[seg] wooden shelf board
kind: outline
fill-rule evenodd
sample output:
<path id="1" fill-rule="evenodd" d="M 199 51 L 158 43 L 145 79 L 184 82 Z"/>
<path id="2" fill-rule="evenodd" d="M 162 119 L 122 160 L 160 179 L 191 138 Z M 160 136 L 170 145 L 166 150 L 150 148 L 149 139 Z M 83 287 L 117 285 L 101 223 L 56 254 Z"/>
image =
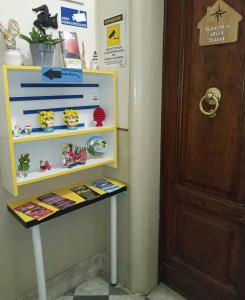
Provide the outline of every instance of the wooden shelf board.
<path id="1" fill-rule="evenodd" d="M 101 132 L 111 131 L 115 130 L 115 127 L 111 126 L 105 126 L 101 127 L 85 127 L 79 128 L 76 130 L 70 130 L 66 129 L 56 130 L 54 132 L 50 133 L 41 132 L 33 133 L 29 135 L 22 135 L 19 137 L 14 137 L 13 135 L 13 142 L 14 144 L 28 142 L 40 140 L 53 139 L 58 138 L 75 136 L 84 134 L 103 133 Z"/>
<path id="2" fill-rule="evenodd" d="M 31 171 L 29 172 L 27 177 L 17 177 L 17 186 L 20 186 L 40 181 L 53 178 L 64 175 L 77 172 L 83 170 L 108 164 L 112 163 L 115 161 L 113 158 L 104 156 L 105 157 L 100 157 L 92 158 L 88 159 L 85 165 L 79 165 L 74 167 L 70 169 L 65 167 L 54 167 L 50 170 L 45 172 L 35 171 Z"/>

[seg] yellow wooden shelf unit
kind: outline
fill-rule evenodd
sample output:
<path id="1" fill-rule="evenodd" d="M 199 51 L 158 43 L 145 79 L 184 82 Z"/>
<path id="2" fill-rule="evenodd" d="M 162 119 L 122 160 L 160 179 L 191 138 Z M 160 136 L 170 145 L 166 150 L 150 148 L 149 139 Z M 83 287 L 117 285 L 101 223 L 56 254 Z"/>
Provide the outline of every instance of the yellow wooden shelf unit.
<path id="1" fill-rule="evenodd" d="M 0 105 L 1 126 L 0 130 L 1 168 L 2 180 L 4 188 L 16 197 L 19 193 L 18 188 L 23 185 L 32 183 L 104 165 L 117 168 L 117 134 L 116 75 L 115 71 L 105 70 L 84 70 L 82 82 L 72 82 L 44 81 L 42 74 L 42 67 L 36 66 L 18 66 L 4 65 L 1 74 L 1 79 L 4 84 Z M 101 157 L 95 157 L 88 154 L 88 159 L 84 165 L 80 165 L 70 169 L 64 167 L 62 160 L 62 151 L 65 144 L 72 144 L 84 147 L 89 139 L 94 136 L 99 136 L 107 141 L 107 153 Z M 55 112 L 55 131 L 51 133 L 46 133 L 42 131 L 37 119 L 37 113 L 42 110 L 51 110 Z M 79 114 L 79 124 L 77 130 L 70 130 L 66 129 L 63 118 L 63 109 L 76 109 Z M 19 177 L 17 173 L 19 155 L 29 153 L 31 161 L 27 177 Z M 96 127 L 93 117 L 93 110 L 99 106 L 103 107 L 106 112 L 106 119 L 103 127 Z M 18 137 L 14 137 L 12 131 L 15 125 L 19 125 L 22 129 L 30 123 L 33 132 L 29 135 L 23 133 Z M 47 160 L 52 164 L 52 169 L 45 172 L 39 172 L 39 160 Z"/>

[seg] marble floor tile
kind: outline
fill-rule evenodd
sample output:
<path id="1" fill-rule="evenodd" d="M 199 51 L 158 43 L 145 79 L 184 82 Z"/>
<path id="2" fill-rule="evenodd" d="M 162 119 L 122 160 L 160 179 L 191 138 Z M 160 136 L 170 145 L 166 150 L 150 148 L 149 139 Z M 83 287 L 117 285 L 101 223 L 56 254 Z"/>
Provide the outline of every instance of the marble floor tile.
<path id="1" fill-rule="evenodd" d="M 107 283 L 104 279 L 97 277 L 83 283 L 76 288 L 75 291 L 74 296 L 78 295 L 82 296 L 89 295 L 93 296 L 98 295 L 102 296 L 107 295 L 109 295 L 109 283 Z"/>
<path id="2" fill-rule="evenodd" d="M 115 286 L 116 287 L 110 285 L 109 291 L 109 295 L 128 295 L 129 293 L 124 287 L 119 284 Z"/>
<path id="3" fill-rule="evenodd" d="M 186 299 L 174 291 L 166 285 L 162 283 L 152 291 L 147 297 L 151 300 L 188 300 Z"/>
<path id="4" fill-rule="evenodd" d="M 109 300 L 109 296 L 90 296 L 86 295 L 88 296 L 74 296 L 73 299 L 76 300 Z"/>
<path id="5" fill-rule="evenodd" d="M 144 296 L 132 295 L 116 295 L 112 296 L 114 295 L 111 296 L 110 294 L 109 299 L 110 300 L 145 300 L 145 297 Z"/>

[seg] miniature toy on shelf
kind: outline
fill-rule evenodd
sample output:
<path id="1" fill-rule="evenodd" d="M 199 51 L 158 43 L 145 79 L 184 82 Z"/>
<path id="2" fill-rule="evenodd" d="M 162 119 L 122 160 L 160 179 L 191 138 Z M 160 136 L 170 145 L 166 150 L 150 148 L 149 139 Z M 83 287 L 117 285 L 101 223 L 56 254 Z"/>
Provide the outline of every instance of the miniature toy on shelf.
<path id="1" fill-rule="evenodd" d="M 20 159 L 19 157 L 18 174 L 16 174 L 20 177 L 27 177 L 29 169 L 30 169 L 30 154 L 28 153 L 24 154 L 21 154 Z"/>
<path id="2" fill-rule="evenodd" d="M 62 155 L 63 155 L 63 163 L 66 167 L 71 168 L 77 165 L 83 165 L 86 163 L 87 157 L 87 152 L 85 147 L 82 147 L 71 144 L 66 144 L 64 147 Z"/>
<path id="3" fill-rule="evenodd" d="M 76 130 L 77 128 L 78 123 L 79 119 L 79 116 L 77 111 L 72 109 L 68 109 L 64 111 L 64 120 L 67 125 L 67 129 L 70 130 Z"/>
<path id="4" fill-rule="evenodd" d="M 30 135 L 32 132 L 32 126 L 28 124 L 26 126 L 25 124 L 24 130 L 25 134 Z"/>
<path id="5" fill-rule="evenodd" d="M 98 56 L 97 51 L 94 51 L 93 55 L 93 59 L 92 57 L 90 64 L 90 69 L 93 70 L 97 70 L 101 69 L 99 67 Z"/>
<path id="6" fill-rule="evenodd" d="M 54 112 L 50 111 L 40 111 L 38 114 L 38 119 L 42 128 L 44 132 L 49 133 L 50 133 L 54 131 L 53 124 L 54 126 L 54 116 L 55 116 Z"/>
<path id="7" fill-rule="evenodd" d="M 43 172 L 47 170 L 51 170 L 52 167 L 48 161 L 48 160 L 45 161 L 41 160 L 40 163 L 40 169 L 39 167 L 40 172 Z"/>
<path id="8" fill-rule="evenodd" d="M 103 127 L 103 123 L 101 122 L 105 121 L 106 117 L 106 115 L 105 110 L 101 107 L 97 107 L 99 108 L 96 108 L 93 114 L 93 118 L 96 123 L 96 127 Z"/>
<path id="9" fill-rule="evenodd" d="M 107 141 L 101 137 L 99 136 L 94 136 L 90 138 L 87 143 L 87 151 L 93 156 L 102 156 L 106 153 L 107 147 Z"/>
<path id="10" fill-rule="evenodd" d="M 14 136 L 15 137 L 19 137 L 21 135 L 22 131 L 21 127 L 19 125 L 15 125 L 12 131 L 12 132 Z"/>

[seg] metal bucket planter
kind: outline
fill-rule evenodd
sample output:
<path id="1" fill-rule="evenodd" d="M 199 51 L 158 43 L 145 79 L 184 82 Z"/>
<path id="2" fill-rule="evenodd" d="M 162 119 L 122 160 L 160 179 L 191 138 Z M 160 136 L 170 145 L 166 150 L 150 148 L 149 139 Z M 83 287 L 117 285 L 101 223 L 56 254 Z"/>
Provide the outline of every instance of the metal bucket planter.
<path id="1" fill-rule="evenodd" d="M 43 43 L 32 43 L 34 44 L 30 44 L 30 49 L 32 57 L 33 63 L 33 65 L 38 66 L 52 66 L 53 62 L 54 49 L 54 45 L 51 45 Z"/>

